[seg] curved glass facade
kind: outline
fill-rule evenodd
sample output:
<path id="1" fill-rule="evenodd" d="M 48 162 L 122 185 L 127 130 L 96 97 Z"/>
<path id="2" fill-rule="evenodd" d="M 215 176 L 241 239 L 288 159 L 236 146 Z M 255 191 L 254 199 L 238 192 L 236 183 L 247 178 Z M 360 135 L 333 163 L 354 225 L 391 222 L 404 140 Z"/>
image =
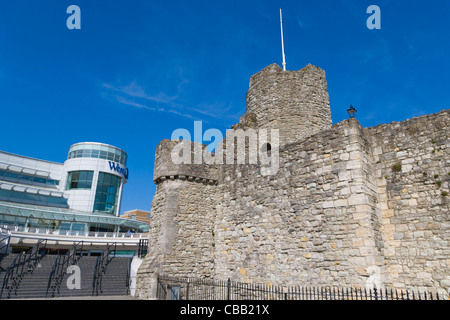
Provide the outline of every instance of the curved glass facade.
<path id="1" fill-rule="evenodd" d="M 110 214 L 116 214 L 116 212 L 118 201 L 121 182 L 121 178 L 117 176 L 103 172 L 99 172 L 98 180 L 93 210 L 95 212 L 102 212 Z"/>
<path id="2" fill-rule="evenodd" d="M 79 143 L 71 146 L 69 150 L 68 159 L 79 158 L 98 158 L 113 161 L 119 163 L 125 167 L 127 163 L 127 154 L 120 149 L 109 145 L 98 143 Z"/>

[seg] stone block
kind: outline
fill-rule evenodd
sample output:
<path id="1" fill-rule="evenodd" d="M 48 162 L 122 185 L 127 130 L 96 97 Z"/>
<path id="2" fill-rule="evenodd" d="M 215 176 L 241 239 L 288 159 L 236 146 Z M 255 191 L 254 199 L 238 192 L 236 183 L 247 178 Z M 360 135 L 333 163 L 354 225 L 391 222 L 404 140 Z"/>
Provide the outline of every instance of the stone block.
<path id="1" fill-rule="evenodd" d="M 352 194 L 348 199 L 348 204 L 351 205 L 369 204 L 368 200 L 367 196 L 364 194 Z"/>

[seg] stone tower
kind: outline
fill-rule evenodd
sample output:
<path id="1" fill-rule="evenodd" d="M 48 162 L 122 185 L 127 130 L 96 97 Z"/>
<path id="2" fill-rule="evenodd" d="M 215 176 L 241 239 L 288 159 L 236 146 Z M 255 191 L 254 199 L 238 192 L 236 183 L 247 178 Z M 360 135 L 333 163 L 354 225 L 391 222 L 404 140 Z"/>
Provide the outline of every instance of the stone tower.
<path id="1" fill-rule="evenodd" d="M 272 64 L 251 77 L 249 89 L 246 97 L 247 103 L 247 112 L 240 119 L 241 126 L 257 129 L 280 129 L 280 146 L 298 141 L 321 131 L 331 128 L 332 121 L 326 79 L 324 70 L 310 64 L 298 71 L 285 71 L 276 64 Z"/>

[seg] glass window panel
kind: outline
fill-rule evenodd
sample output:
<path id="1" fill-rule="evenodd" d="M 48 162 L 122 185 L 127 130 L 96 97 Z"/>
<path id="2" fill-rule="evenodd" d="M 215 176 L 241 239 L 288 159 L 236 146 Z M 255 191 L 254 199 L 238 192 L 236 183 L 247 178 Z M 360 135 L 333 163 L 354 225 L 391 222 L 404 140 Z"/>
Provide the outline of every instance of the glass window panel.
<path id="1" fill-rule="evenodd" d="M 39 225 L 39 219 L 31 218 L 29 218 L 28 221 L 28 225 L 31 227 L 38 227 Z"/>
<path id="2" fill-rule="evenodd" d="M 67 179 L 66 190 L 70 190 L 71 188 L 72 173 L 69 172 L 68 175 Z"/>
<path id="3" fill-rule="evenodd" d="M 73 189 L 86 189 L 86 183 L 83 181 L 78 181 L 76 184 L 76 188 Z"/>
<path id="4" fill-rule="evenodd" d="M 98 150 L 92 150 L 91 157 L 96 158 L 100 157 L 99 156 L 100 151 Z"/>
<path id="5" fill-rule="evenodd" d="M 72 223 L 66 222 L 61 222 L 60 229 L 61 230 L 70 230 L 71 224 Z"/>
<path id="6" fill-rule="evenodd" d="M 37 197 L 37 195 L 24 193 L 21 193 L 21 197 L 20 197 L 21 199 L 26 201 L 35 202 L 36 200 L 40 200 Z"/>
<path id="7" fill-rule="evenodd" d="M 47 184 L 52 186 L 59 185 L 59 181 L 50 179 L 48 181 L 47 179 Z"/>
<path id="8" fill-rule="evenodd" d="M 36 198 L 38 199 L 33 202 L 36 204 L 44 205 L 44 206 L 48 204 L 48 200 L 46 196 L 40 195 L 31 195 L 32 198 Z"/>
<path id="9" fill-rule="evenodd" d="M 15 225 L 16 224 L 19 226 L 24 226 L 26 221 L 26 218 L 24 217 L 16 217 L 15 221 Z"/>
<path id="10" fill-rule="evenodd" d="M 13 172 L 6 171 L 4 175 L 7 178 L 19 179 L 17 178 L 19 177 L 17 173 L 13 173 Z"/>
<path id="11" fill-rule="evenodd" d="M 27 181 L 27 182 L 31 182 L 33 181 L 33 177 L 28 175 L 21 174 L 20 176 L 20 180 Z"/>
<path id="12" fill-rule="evenodd" d="M 87 149 L 88 150 L 83 150 L 83 157 L 90 157 L 91 153 L 91 150 Z"/>
<path id="13" fill-rule="evenodd" d="M 74 171 L 76 172 L 71 172 L 72 176 L 72 180 L 76 180 L 77 181 L 79 180 L 80 172 L 78 171 Z"/>
<path id="14" fill-rule="evenodd" d="M 74 189 L 90 189 L 92 185 L 93 171 L 75 171 L 73 172 L 69 172 L 68 176 L 67 185 L 67 190 Z"/>
<path id="15" fill-rule="evenodd" d="M 35 180 L 33 181 L 39 183 L 44 184 L 46 183 L 46 179 L 44 178 L 36 177 L 35 176 L 33 180 Z"/>
<path id="16" fill-rule="evenodd" d="M 85 180 L 87 180 L 87 172 L 85 171 L 80 171 L 79 174 L 79 179 L 80 181 Z"/>
<path id="17" fill-rule="evenodd" d="M 118 196 L 118 190 L 120 186 L 121 179 L 113 175 L 101 172 L 100 171 L 97 187 L 95 199 L 94 204 L 94 211 L 104 212 L 107 213 L 114 214 L 117 206 Z"/>
<path id="18" fill-rule="evenodd" d="M 10 224 L 14 224 L 15 220 L 16 217 L 7 215 L 5 215 L 3 219 L 4 223 Z"/>
<path id="19" fill-rule="evenodd" d="M 78 223 L 72 223 L 72 231 L 85 231 L 86 229 L 86 224 Z"/>
<path id="20" fill-rule="evenodd" d="M 108 194 L 106 197 L 106 203 L 114 203 L 115 197 L 115 195 L 113 194 Z"/>
<path id="21" fill-rule="evenodd" d="M 5 197 L 9 196 L 8 191 L 9 190 L 6 190 L 0 189 L 0 196 Z"/>

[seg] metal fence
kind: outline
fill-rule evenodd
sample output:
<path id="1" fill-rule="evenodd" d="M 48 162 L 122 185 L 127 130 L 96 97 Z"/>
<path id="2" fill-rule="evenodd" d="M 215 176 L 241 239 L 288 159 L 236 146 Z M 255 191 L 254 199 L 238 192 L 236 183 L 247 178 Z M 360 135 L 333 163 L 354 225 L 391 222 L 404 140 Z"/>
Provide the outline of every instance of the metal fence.
<path id="1" fill-rule="evenodd" d="M 165 276 L 159 276 L 157 279 L 157 297 L 161 300 L 448 300 L 448 294 L 414 290 L 379 288 L 374 287 L 369 289 L 357 288 L 320 287 L 306 286 L 272 286 L 261 284 L 253 284 L 234 282 L 229 279 L 226 281 L 208 280 L 188 278 L 177 278 Z"/>

